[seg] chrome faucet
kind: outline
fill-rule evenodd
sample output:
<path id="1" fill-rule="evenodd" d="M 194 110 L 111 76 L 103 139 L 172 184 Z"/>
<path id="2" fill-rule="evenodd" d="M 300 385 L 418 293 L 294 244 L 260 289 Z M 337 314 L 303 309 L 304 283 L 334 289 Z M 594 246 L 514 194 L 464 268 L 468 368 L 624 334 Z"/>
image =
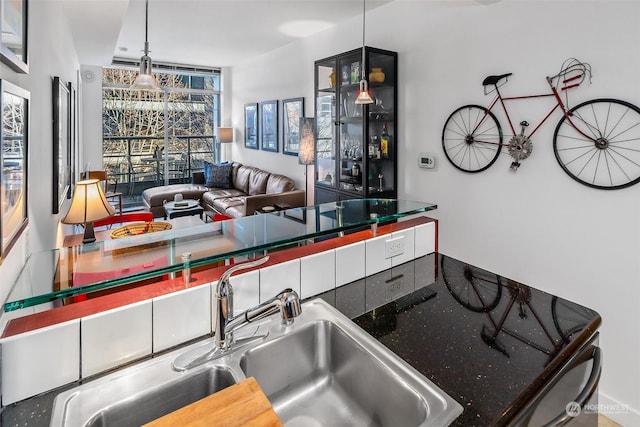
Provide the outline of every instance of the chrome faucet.
<path id="1" fill-rule="evenodd" d="M 284 290 L 274 297 L 255 307 L 249 309 L 237 316 L 233 317 L 233 289 L 230 282 L 230 275 L 237 271 L 257 266 L 266 262 L 270 258 L 266 256 L 257 260 L 236 265 L 225 272 L 220 278 L 217 283 L 214 297 L 215 301 L 214 324 L 214 341 L 216 348 L 224 350 L 230 349 L 233 343 L 233 332 L 238 329 L 254 321 L 260 320 L 273 314 L 280 312 L 284 324 L 291 324 L 295 318 L 302 312 L 298 294 L 290 288 Z"/>
<path id="2" fill-rule="evenodd" d="M 233 332 L 249 323 L 260 320 L 280 311 L 283 324 L 288 325 L 293 323 L 295 317 L 301 314 L 301 306 L 298 294 L 290 288 L 284 290 L 274 297 L 255 307 L 249 309 L 237 316 L 233 317 L 233 289 L 230 282 L 230 277 L 234 272 L 263 264 L 270 258 L 266 256 L 257 260 L 236 265 L 226 271 L 217 282 L 214 298 L 214 347 L 200 348 L 184 353 L 173 361 L 172 368 L 177 371 L 184 371 L 212 360 L 225 354 L 226 351 L 231 349 L 234 343 Z M 238 345 L 245 344 L 267 336 L 265 335 L 238 340 Z"/>

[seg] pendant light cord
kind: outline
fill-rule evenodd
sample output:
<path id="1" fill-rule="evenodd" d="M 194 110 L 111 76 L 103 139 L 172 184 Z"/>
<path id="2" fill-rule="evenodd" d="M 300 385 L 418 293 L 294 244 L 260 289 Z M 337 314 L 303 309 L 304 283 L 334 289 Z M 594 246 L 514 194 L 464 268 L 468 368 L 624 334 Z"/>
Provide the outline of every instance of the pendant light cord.
<path id="1" fill-rule="evenodd" d="M 365 63 L 365 24 L 366 4 L 366 0 L 363 0 L 363 14 L 362 35 L 362 67 L 361 65 L 363 80 L 364 78 L 365 66 L 364 61 Z"/>
<path id="2" fill-rule="evenodd" d="M 148 42 L 148 0 L 145 0 L 145 42 Z"/>

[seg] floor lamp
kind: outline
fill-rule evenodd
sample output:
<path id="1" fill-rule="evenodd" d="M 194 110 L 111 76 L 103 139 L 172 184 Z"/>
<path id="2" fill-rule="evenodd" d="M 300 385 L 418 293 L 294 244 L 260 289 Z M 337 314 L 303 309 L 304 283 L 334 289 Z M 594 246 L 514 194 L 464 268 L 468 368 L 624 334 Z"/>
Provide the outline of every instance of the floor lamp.
<path id="1" fill-rule="evenodd" d="M 217 130 L 216 146 L 218 162 L 222 161 L 221 156 L 221 148 L 220 144 L 232 143 L 234 135 L 234 129 L 231 127 L 218 127 Z M 226 157 L 225 160 L 226 162 Z"/>
<path id="2" fill-rule="evenodd" d="M 307 196 L 308 192 L 308 173 L 307 175 L 308 167 L 306 166 L 314 164 L 315 158 L 315 141 L 314 122 L 314 118 L 300 118 L 301 122 L 300 126 L 301 132 L 301 137 L 298 155 L 299 163 L 305 165 L 305 204 L 309 205 Z"/>

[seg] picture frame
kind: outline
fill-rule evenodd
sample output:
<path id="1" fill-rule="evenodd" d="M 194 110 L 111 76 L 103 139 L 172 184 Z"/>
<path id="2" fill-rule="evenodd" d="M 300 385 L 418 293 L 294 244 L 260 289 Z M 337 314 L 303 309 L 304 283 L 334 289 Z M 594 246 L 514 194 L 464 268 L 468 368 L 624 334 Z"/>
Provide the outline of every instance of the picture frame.
<path id="1" fill-rule="evenodd" d="M 4 1 L 0 1 L 0 27 L 1 31 L 0 44 L 0 60 L 16 72 L 24 74 L 28 74 L 29 70 L 28 59 L 28 41 L 27 37 L 28 33 L 28 0 L 18 0 Z"/>
<path id="2" fill-rule="evenodd" d="M 304 117 L 304 97 L 299 97 L 297 98 L 286 99 L 281 102 L 281 110 L 282 124 L 280 133 L 282 141 L 282 153 L 286 155 L 298 156 L 301 134 L 300 123 L 300 119 Z"/>
<path id="3" fill-rule="evenodd" d="M 78 125 L 78 99 L 77 92 L 72 82 L 68 82 L 68 87 L 70 100 L 69 111 L 70 147 L 71 170 L 70 189 L 68 197 L 72 195 L 75 188 L 75 185 L 80 178 L 79 140 L 78 137 L 79 132 Z"/>
<path id="4" fill-rule="evenodd" d="M 278 100 L 272 100 L 268 101 L 260 102 L 260 129 L 259 133 L 260 137 L 260 146 L 261 150 L 273 152 L 278 152 L 279 143 L 278 132 Z"/>
<path id="5" fill-rule="evenodd" d="M 245 148 L 254 149 L 258 150 L 258 132 L 259 128 L 258 103 L 250 103 L 245 105 L 244 120 L 245 120 L 244 133 L 244 142 Z"/>
<path id="6" fill-rule="evenodd" d="M 62 81 L 59 77 L 55 76 L 52 81 L 53 101 L 53 123 L 52 134 L 53 146 L 52 179 L 52 213 L 57 215 L 66 199 L 71 197 L 71 142 L 70 119 L 70 92 L 67 84 Z"/>
<path id="7" fill-rule="evenodd" d="M 350 83 L 352 84 L 358 84 L 361 78 L 360 61 L 356 61 L 351 64 L 351 69 L 350 78 L 351 76 Z"/>
<path id="8" fill-rule="evenodd" d="M 0 135 L 2 149 L 0 157 L 0 169 L 2 173 L 0 177 L 0 265 L 28 225 L 28 208 L 27 204 L 28 178 L 29 126 L 30 93 L 23 89 L 4 80 L 0 80 L 0 109 L 2 113 L 2 129 Z"/>

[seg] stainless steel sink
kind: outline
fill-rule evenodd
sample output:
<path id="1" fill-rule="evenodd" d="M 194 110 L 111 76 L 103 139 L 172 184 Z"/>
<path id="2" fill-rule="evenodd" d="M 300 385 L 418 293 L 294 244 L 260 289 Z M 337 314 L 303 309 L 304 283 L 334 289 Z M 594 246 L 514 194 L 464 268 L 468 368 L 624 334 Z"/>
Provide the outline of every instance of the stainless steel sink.
<path id="1" fill-rule="evenodd" d="M 257 348 L 248 351 L 241 360 L 241 367 L 246 376 L 254 376 L 270 400 L 276 412 L 286 425 L 310 426 L 317 425 L 329 426 L 344 425 L 346 419 L 351 426 L 415 426 L 424 424 L 429 413 L 429 403 L 420 393 L 433 394 L 432 389 L 425 390 L 413 373 L 406 371 L 381 354 L 377 354 L 359 344 L 333 323 L 326 321 L 317 321 L 292 334 L 277 339 Z"/>
<path id="2" fill-rule="evenodd" d="M 236 380 L 230 370 L 223 366 L 208 367 L 181 375 L 172 371 L 170 367 L 170 359 L 164 358 L 158 361 L 146 362 L 140 365 L 83 385 L 58 395 L 54 404 L 51 425 L 104 427 L 105 426 L 139 426 L 176 410 L 236 383 Z"/>
<path id="3" fill-rule="evenodd" d="M 55 400 L 52 421 L 53 426 L 115 426 L 139 425 L 188 404 L 250 376 L 255 378 L 271 402 L 276 412 L 286 426 L 444 426 L 450 424 L 462 411 L 462 407 L 428 380 L 327 303 L 318 299 L 302 305 L 302 313 L 291 326 L 281 325 L 279 318 L 270 318 L 261 323 L 262 332 L 268 332 L 267 338 L 233 350 L 197 368 L 181 373 L 170 370 L 171 361 L 187 352 L 199 353 L 213 345 L 210 340 L 115 373 L 60 394 Z"/>

